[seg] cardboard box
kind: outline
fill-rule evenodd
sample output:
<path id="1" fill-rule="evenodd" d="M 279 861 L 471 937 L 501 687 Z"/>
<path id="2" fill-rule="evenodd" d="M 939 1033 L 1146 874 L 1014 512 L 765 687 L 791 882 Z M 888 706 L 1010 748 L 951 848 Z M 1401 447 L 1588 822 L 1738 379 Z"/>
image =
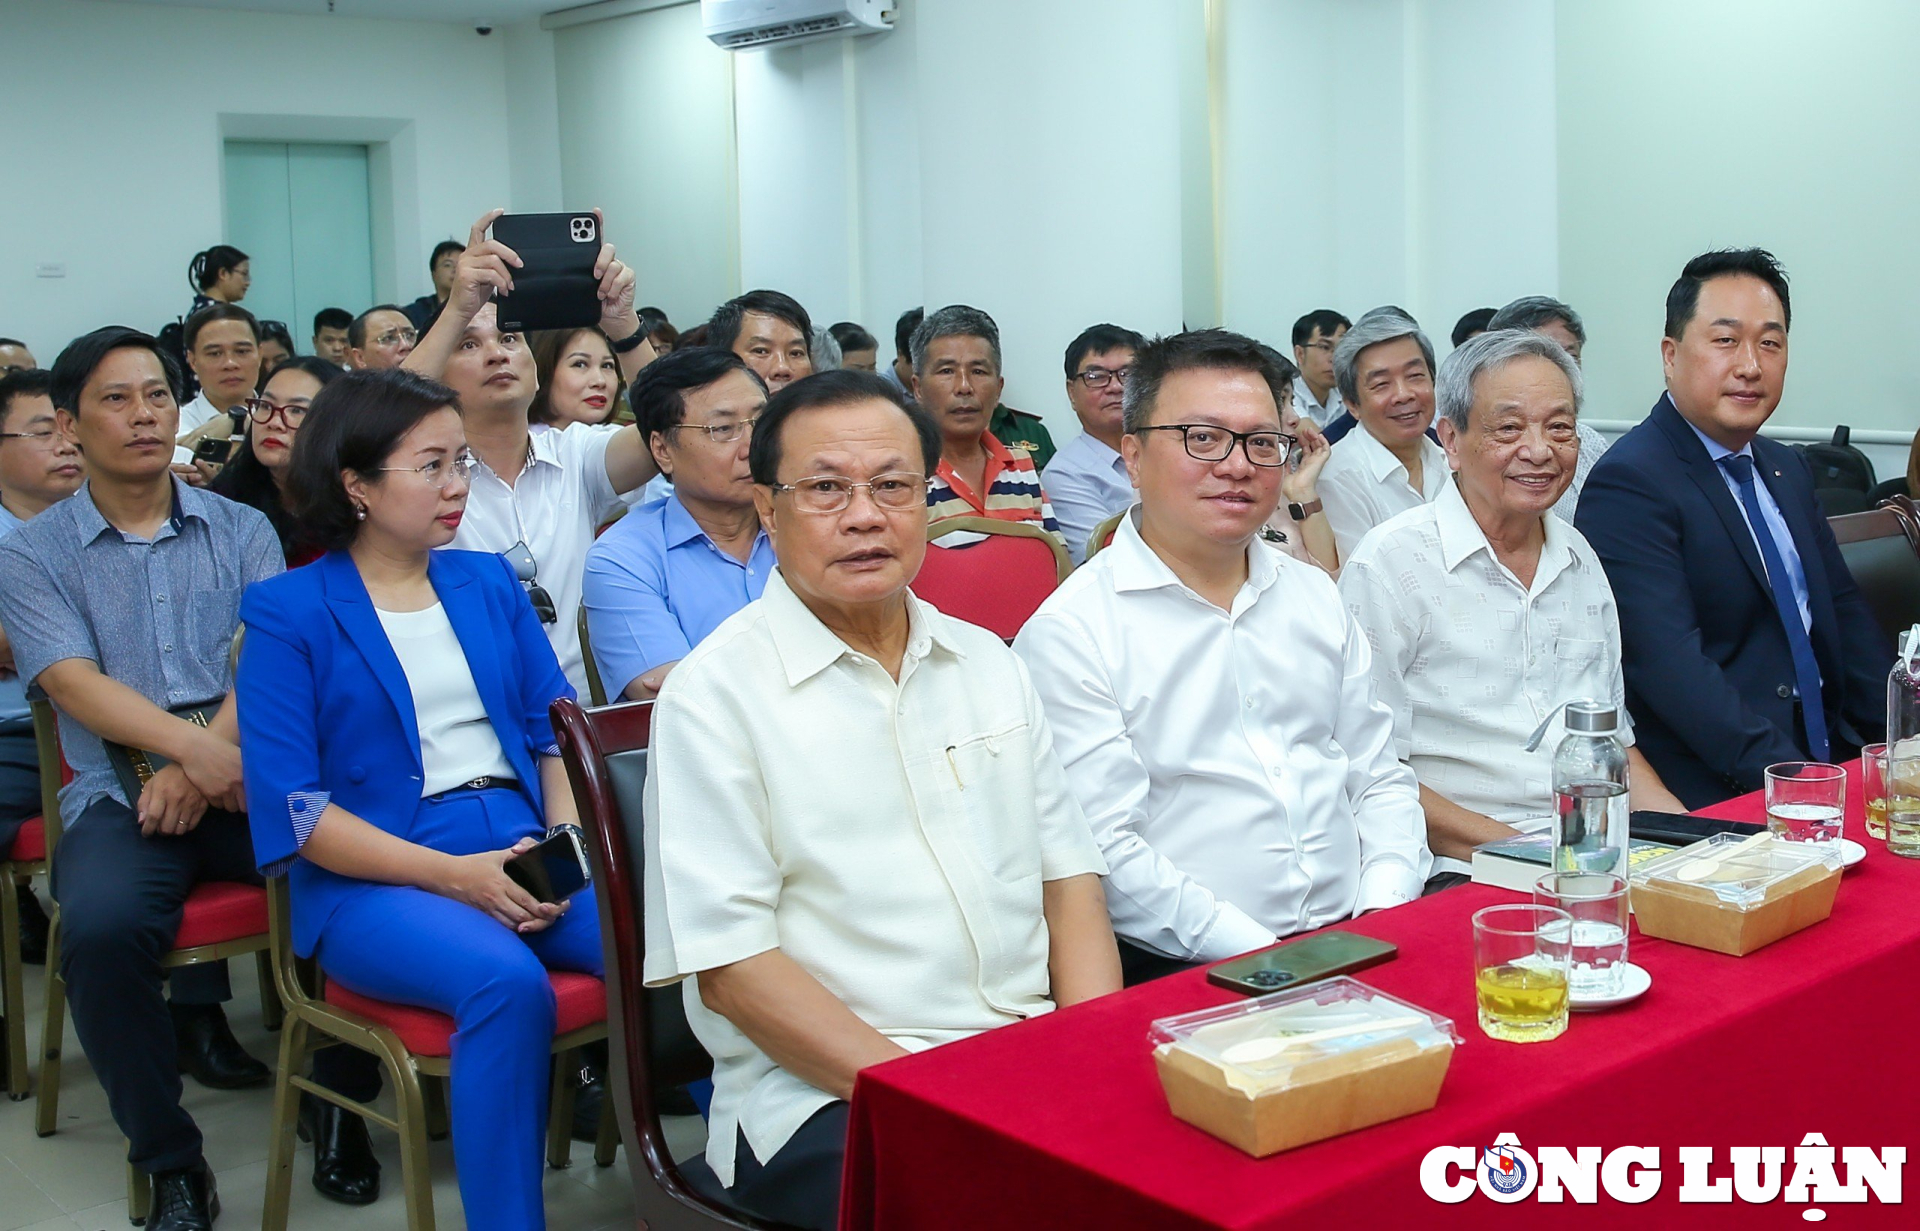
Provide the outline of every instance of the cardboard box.
<path id="1" fill-rule="evenodd" d="M 1258 1158 L 1428 1109 L 1435 1104 L 1451 1058 L 1453 1043 L 1423 1047 L 1408 1038 L 1398 1038 L 1296 1067 L 1289 1083 L 1254 1093 L 1233 1080 L 1228 1069 L 1178 1044 L 1163 1044 L 1155 1049 L 1156 1066 L 1173 1115 Z"/>
<path id="2" fill-rule="evenodd" d="M 1816 861 L 1769 886 L 1754 905 L 1744 910 L 1726 901 L 1705 885 L 1635 878 L 1629 893 L 1642 934 L 1740 957 L 1829 917 L 1843 873 L 1840 868 Z"/>

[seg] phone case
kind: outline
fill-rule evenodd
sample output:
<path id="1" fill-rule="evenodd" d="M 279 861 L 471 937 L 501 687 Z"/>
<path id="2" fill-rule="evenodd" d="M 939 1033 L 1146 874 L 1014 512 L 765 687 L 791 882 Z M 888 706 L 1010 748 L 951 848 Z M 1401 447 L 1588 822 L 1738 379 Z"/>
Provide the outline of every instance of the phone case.
<path id="1" fill-rule="evenodd" d="M 1218 965 L 1207 972 L 1209 983 L 1248 995 L 1262 995 L 1340 974 L 1356 972 L 1397 957 L 1397 945 L 1348 931 L 1327 931 L 1282 944 Z"/>
<path id="2" fill-rule="evenodd" d="M 598 323 L 601 313 L 593 271 L 601 244 L 598 219 L 591 213 L 503 214 L 492 226 L 492 238 L 516 252 L 523 266 L 513 271 L 514 291 L 494 297 L 499 327 L 504 333 L 582 327 Z"/>

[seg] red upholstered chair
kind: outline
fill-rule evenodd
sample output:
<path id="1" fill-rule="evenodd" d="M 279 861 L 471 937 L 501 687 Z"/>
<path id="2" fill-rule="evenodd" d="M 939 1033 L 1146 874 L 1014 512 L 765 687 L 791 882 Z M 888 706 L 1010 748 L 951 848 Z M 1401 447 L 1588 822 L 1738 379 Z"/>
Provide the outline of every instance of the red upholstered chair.
<path id="1" fill-rule="evenodd" d="M 4 1019 L 6 1088 L 9 1100 L 22 1101 L 28 1096 L 30 1083 L 27 1070 L 20 911 L 21 893 L 31 892 L 30 879 L 46 872 L 46 838 L 44 821 L 38 816 L 24 822 L 4 858 L 0 858 L 0 1019 Z"/>
<path id="2" fill-rule="evenodd" d="M 607 1087 L 627 1141 L 632 1191 L 641 1225 L 664 1231 L 691 1231 L 720 1225 L 755 1231 L 787 1231 L 728 1204 L 709 1171 L 701 1184 L 692 1169 L 673 1162 L 657 1110 L 659 1094 L 711 1075 L 712 1062 L 687 1025 L 679 986 L 649 990 L 644 985 L 644 884 L 642 807 L 653 702 L 630 702 L 588 710 L 564 697 L 552 704 L 552 719 L 580 814 L 592 836 L 591 853 L 606 956 L 612 1071 Z"/>
<path id="3" fill-rule="evenodd" d="M 1057 537 L 1034 524 L 979 517 L 945 519 L 932 528 L 926 559 L 912 584 L 914 594 L 950 616 L 985 627 L 1009 642 L 1043 601 L 1071 571 L 1071 561 Z M 943 546 L 939 540 L 959 535 L 985 537 L 964 547 Z"/>

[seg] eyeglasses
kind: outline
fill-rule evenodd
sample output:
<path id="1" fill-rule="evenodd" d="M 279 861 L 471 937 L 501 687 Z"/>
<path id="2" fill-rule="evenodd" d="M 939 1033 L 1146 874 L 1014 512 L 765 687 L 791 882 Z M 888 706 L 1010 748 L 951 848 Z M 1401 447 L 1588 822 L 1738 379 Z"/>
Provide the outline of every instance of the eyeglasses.
<path id="1" fill-rule="evenodd" d="M 517 578 L 521 583 L 540 622 L 550 624 L 558 622 L 557 607 L 552 597 L 537 581 L 537 563 L 525 541 L 521 540 L 502 554 L 514 570 Z"/>
<path id="2" fill-rule="evenodd" d="M 417 344 L 418 336 L 416 331 L 410 328 L 400 328 L 386 331 L 377 336 L 375 340 L 377 344 L 386 347 L 390 347 L 404 342 L 409 345 Z"/>
<path id="3" fill-rule="evenodd" d="M 1218 462 L 1229 458 L 1236 444 L 1242 446 L 1249 462 L 1256 466 L 1274 468 L 1281 467 L 1296 443 L 1296 437 L 1282 432 L 1262 431 L 1242 433 L 1211 425 L 1197 424 L 1148 425 L 1141 431 L 1177 431 L 1182 433 L 1184 447 L 1189 456 L 1200 461 Z"/>
<path id="4" fill-rule="evenodd" d="M 435 459 L 417 467 L 378 467 L 374 469 L 383 472 L 403 472 L 420 474 L 434 489 L 444 489 L 450 478 L 457 476 L 464 482 L 469 480 L 477 463 L 471 452 L 464 450 L 450 460 Z"/>
<path id="5" fill-rule="evenodd" d="M 297 428 L 303 421 L 308 409 L 304 406 L 275 404 L 264 398 L 251 398 L 242 403 L 248 416 L 255 423 L 266 425 L 278 414 L 289 428 Z"/>
<path id="6" fill-rule="evenodd" d="M 744 435 L 750 434 L 753 426 L 757 421 L 757 417 L 728 423 L 707 425 L 699 424 L 678 424 L 672 430 L 699 430 L 705 432 L 710 441 L 716 444 L 729 444 L 738 442 Z"/>
<path id="7" fill-rule="evenodd" d="M 1303 348 L 1323 351 L 1330 353 L 1336 349 L 1338 343 L 1334 340 L 1320 339 L 1303 344 Z"/>
<path id="8" fill-rule="evenodd" d="M 30 441 L 41 447 L 46 447 L 56 440 L 57 433 L 50 429 L 45 431 L 31 432 L 0 432 L 0 439 L 18 439 Z"/>
<path id="9" fill-rule="evenodd" d="M 798 479 L 794 484 L 772 484 L 772 491 L 792 493 L 795 508 L 803 512 L 827 514 L 837 513 L 849 507 L 856 489 L 866 489 L 875 505 L 883 509 L 900 511 L 924 505 L 927 491 L 926 475 L 908 472 L 896 472 L 876 476 L 870 481 L 857 483 L 836 476 L 815 476 Z"/>
<path id="10" fill-rule="evenodd" d="M 1133 370 L 1131 366 L 1110 370 L 1097 367 L 1090 367 L 1077 374 L 1074 379 L 1081 381 L 1088 389 L 1103 389 L 1111 382 L 1117 381 L 1124 386 L 1130 378 Z"/>

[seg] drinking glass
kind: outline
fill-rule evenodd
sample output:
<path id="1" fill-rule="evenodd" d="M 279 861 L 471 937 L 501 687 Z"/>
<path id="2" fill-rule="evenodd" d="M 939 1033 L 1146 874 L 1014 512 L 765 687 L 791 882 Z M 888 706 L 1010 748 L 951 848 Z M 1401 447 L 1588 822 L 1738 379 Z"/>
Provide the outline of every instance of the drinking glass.
<path id="1" fill-rule="evenodd" d="M 1865 827 L 1868 834 L 1883 841 L 1887 839 L 1888 776 L 1888 746 L 1884 743 L 1872 743 L 1862 748 L 1863 790 L 1865 805 Z"/>
<path id="2" fill-rule="evenodd" d="M 1479 1027 L 1491 1038 L 1519 1043 L 1545 1041 L 1563 1034 L 1568 1024 L 1572 916 L 1566 910 L 1551 906 L 1518 904 L 1486 907 L 1472 916 Z"/>
<path id="3" fill-rule="evenodd" d="M 1623 991 L 1628 954 L 1628 885 L 1625 879 L 1612 873 L 1554 872 L 1538 877 L 1533 896 L 1536 905 L 1560 908 L 1570 916 L 1570 987 L 1575 997 L 1612 997 Z M 1557 933 L 1558 924 L 1547 929 L 1550 936 Z"/>
<path id="4" fill-rule="evenodd" d="M 1765 805 L 1769 829 L 1778 840 L 1793 842 L 1831 842 L 1842 836 L 1846 773 L 1840 766 L 1814 762 L 1790 762 L 1768 766 L 1765 770 Z"/>

